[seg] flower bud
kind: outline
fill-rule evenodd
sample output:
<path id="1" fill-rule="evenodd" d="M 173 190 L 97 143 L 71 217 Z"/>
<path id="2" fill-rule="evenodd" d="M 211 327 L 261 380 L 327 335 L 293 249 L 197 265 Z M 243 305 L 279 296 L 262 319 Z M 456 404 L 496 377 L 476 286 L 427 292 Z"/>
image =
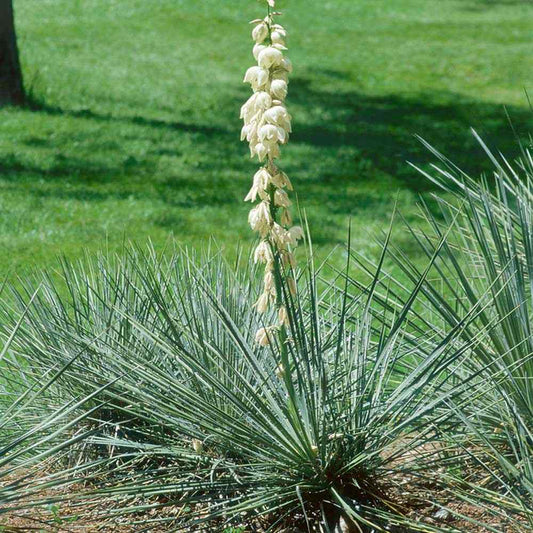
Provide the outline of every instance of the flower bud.
<path id="1" fill-rule="evenodd" d="M 285 306 L 281 306 L 278 311 L 278 317 L 279 323 L 280 325 L 289 326 L 289 322 L 287 310 Z"/>
<path id="2" fill-rule="evenodd" d="M 272 47 L 278 50 L 283 52 L 288 50 L 288 48 L 282 44 L 272 44 Z"/>
<path id="3" fill-rule="evenodd" d="M 192 447 L 195 452 L 195 453 L 200 454 L 203 450 L 203 443 L 201 440 L 194 438 L 191 442 Z"/>
<path id="4" fill-rule="evenodd" d="M 293 223 L 292 217 L 289 210 L 287 209 L 283 209 L 281 216 L 281 224 L 285 226 L 289 226 Z"/>
<path id="5" fill-rule="evenodd" d="M 286 192 L 282 189 L 277 189 L 274 194 L 274 202 L 276 206 L 285 208 L 290 207 L 292 203 L 291 202 Z"/>
<path id="6" fill-rule="evenodd" d="M 275 370 L 275 374 L 278 379 L 283 379 L 285 375 L 285 369 L 283 365 L 283 364 L 280 363 L 276 368 Z"/>
<path id="7" fill-rule="evenodd" d="M 256 343 L 262 346 L 268 346 L 270 343 L 270 334 L 267 328 L 260 328 L 257 332 L 255 338 Z"/>
<path id="8" fill-rule="evenodd" d="M 268 308 L 269 300 L 269 295 L 267 292 L 263 292 L 255 304 L 258 313 L 262 314 L 266 312 Z"/>

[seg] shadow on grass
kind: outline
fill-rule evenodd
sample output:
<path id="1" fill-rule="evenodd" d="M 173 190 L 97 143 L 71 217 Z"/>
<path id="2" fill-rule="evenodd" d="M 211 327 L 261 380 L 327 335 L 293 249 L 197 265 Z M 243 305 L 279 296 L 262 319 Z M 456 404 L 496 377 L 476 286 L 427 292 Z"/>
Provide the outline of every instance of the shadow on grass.
<path id="1" fill-rule="evenodd" d="M 409 167 L 406 160 L 424 166 L 431 162 L 431 156 L 413 135 L 417 133 L 474 176 L 491 169 L 491 165 L 468 129 L 473 126 L 488 143 L 512 158 L 519 152 L 503 106 L 479 102 L 451 93 L 432 93 L 415 96 L 370 96 L 355 91 L 335 92 L 320 90 L 320 84 L 303 77 L 296 77 L 291 81 L 289 105 L 294 116 L 294 131 L 290 146 L 284 149 L 283 167 L 304 187 L 299 187 L 302 204 L 326 205 L 330 213 L 355 215 L 362 209 L 371 211 L 390 201 L 397 189 L 406 189 L 415 193 L 430 190 L 429 182 Z M 21 177 L 55 178 L 56 186 L 46 189 L 46 196 L 101 201 L 113 193 L 112 188 L 116 183 L 118 198 L 134 195 L 152 197 L 179 208 L 192 208 L 226 204 L 243 197 L 255 164 L 247 160 L 246 147 L 238 142 L 239 131 L 238 108 L 248 94 L 245 88 L 230 96 L 221 96 L 220 114 L 213 118 L 213 125 L 189 124 L 156 118 L 105 114 L 94 110 L 65 110 L 44 105 L 36 107 L 35 112 L 49 116 L 67 116 L 76 119 L 76 134 L 87 148 L 83 157 L 61 152 L 64 139 L 30 138 L 27 149 L 49 150 L 54 163 L 42 168 L 19 157 L 25 150 L 0 158 L 1 176 L 14 186 Z M 524 135 L 533 129 L 533 116 L 526 108 L 508 107 L 508 112 L 518 133 Z M 95 137 L 87 121 L 105 123 L 102 135 L 108 137 L 106 154 L 116 149 L 117 157 L 95 157 L 103 140 Z M 142 157 L 127 153 L 128 142 L 148 146 Z M 331 80 L 345 78 L 344 73 L 328 70 L 319 73 Z M 161 130 L 176 132 L 164 143 L 159 139 Z M 77 178 L 71 188 L 62 187 L 61 180 Z M 187 139 L 192 155 L 183 151 L 184 135 Z M 171 160 L 167 167 L 161 168 L 161 157 Z M 107 191 L 90 191 L 104 183 Z M 136 180 L 134 191 L 130 191 L 130 182 Z"/>
<path id="2" fill-rule="evenodd" d="M 178 132 L 183 131 L 208 135 L 217 135 L 225 132 L 223 129 L 211 126 L 169 121 L 135 115 L 129 116 L 123 116 L 105 113 L 100 113 L 87 108 L 77 109 L 64 109 L 60 107 L 49 105 L 36 99 L 32 99 L 27 102 L 27 107 L 33 111 L 45 113 L 51 116 L 67 116 L 104 122 L 120 122 L 132 125 L 143 126 L 154 128 L 163 128 Z"/>
<path id="3" fill-rule="evenodd" d="M 479 4 L 489 6 L 511 6 L 524 5 L 531 6 L 532 4 L 531 0 L 473 0 Z"/>
<path id="4" fill-rule="evenodd" d="M 492 8 L 497 8 L 501 7 L 505 8 L 520 7 L 525 6 L 529 7 L 533 7 L 533 3 L 532 0 L 471 0 L 467 1 L 465 0 L 465 4 L 464 9 L 467 11 L 476 12 L 480 12 L 488 10 Z"/>
<path id="5" fill-rule="evenodd" d="M 53 163 L 40 167 L 37 163 L 23 162 L 14 155 L 10 154 L 0 158 L 0 175 L 3 180 L 10 181 L 16 181 L 17 177 L 28 175 L 33 175 L 45 178 L 59 180 L 69 178 L 73 178 L 82 177 L 88 181 L 93 182 L 99 182 L 108 181 L 107 176 L 117 172 L 116 166 L 112 165 L 107 165 L 88 160 L 81 157 L 68 157 L 60 153 L 55 155 Z M 46 147 L 47 143 L 38 143 L 34 143 Z M 25 145 L 31 145 L 33 142 L 29 142 Z"/>
<path id="6" fill-rule="evenodd" d="M 336 164 L 324 170 L 321 176 L 326 181 L 340 177 L 346 178 L 355 174 L 364 175 L 371 179 L 376 170 L 401 180 L 403 185 L 417 192 L 427 190 L 430 185 L 407 165 L 406 160 L 423 166 L 431 161 L 431 156 L 414 135 L 417 134 L 441 151 L 464 170 L 476 176 L 492 168 L 490 162 L 471 133 L 470 128 L 474 128 L 488 144 L 512 158 L 518 154 L 518 146 L 507 115 L 511 118 L 513 127 L 521 138 L 525 138 L 533 130 L 533 113 L 526 109 L 476 102 L 456 94 L 444 93 L 432 93 L 413 98 L 399 96 L 373 97 L 354 92 L 344 93 L 325 93 L 315 89 L 309 80 L 301 78 L 291 83 L 292 103 L 307 111 L 307 119 L 304 124 L 299 124 L 297 117 L 292 141 L 317 147 L 335 156 Z M 298 117 L 300 109 L 293 112 Z"/>

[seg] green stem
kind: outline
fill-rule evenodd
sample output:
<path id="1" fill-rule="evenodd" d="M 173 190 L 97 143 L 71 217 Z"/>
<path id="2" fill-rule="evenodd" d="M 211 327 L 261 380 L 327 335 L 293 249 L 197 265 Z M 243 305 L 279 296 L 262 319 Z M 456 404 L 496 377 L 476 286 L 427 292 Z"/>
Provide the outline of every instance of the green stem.
<path id="1" fill-rule="evenodd" d="M 271 8 L 269 4 L 267 2 L 267 16 L 268 40 L 269 44 L 272 44 L 271 36 L 272 32 L 271 22 L 272 22 Z"/>
<path id="2" fill-rule="evenodd" d="M 281 324 L 278 330 L 278 338 L 280 347 L 281 363 L 283 370 L 283 378 L 288 394 L 288 405 L 289 413 L 292 415 L 294 424 L 304 433 L 305 432 L 298 415 L 298 410 L 296 406 L 296 394 L 292 379 L 288 348 L 287 347 L 288 334 L 285 324 Z M 280 252 L 272 239 L 269 239 L 269 244 L 271 248 L 274 260 L 274 277 L 276 292 L 276 306 L 277 312 L 284 305 L 283 298 L 283 266 L 280 256 Z M 277 223 L 277 213 L 278 209 L 275 204 L 275 195 L 276 187 L 271 185 L 268 192 L 270 200 L 269 208 L 272 221 Z M 271 7 L 267 3 L 268 29 L 268 40 L 270 44 L 272 31 L 271 24 L 272 20 L 271 15 Z M 274 166 L 272 157 L 268 155 L 267 166 L 267 170 L 272 174 Z"/>
<path id="3" fill-rule="evenodd" d="M 281 357 L 281 361 L 284 371 L 284 380 L 292 402 L 295 392 L 292 381 L 287 343 L 288 336 L 285 324 L 281 324 L 278 330 L 278 336 L 280 347 Z M 269 244 L 271 247 L 274 259 L 274 278 L 276 290 L 276 309 L 279 310 L 284 305 L 283 298 L 283 267 L 280 256 L 280 253 L 272 239 L 269 239 Z M 275 195 L 276 187 L 271 185 L 269 190 L 270 204 L 270 213 L 273 223 L 277 221 L 277 208 L 275 205 Z M 269 172 L 273 172 L 273 160 L 269 157 L 268 159 L 267 168 Z"/>

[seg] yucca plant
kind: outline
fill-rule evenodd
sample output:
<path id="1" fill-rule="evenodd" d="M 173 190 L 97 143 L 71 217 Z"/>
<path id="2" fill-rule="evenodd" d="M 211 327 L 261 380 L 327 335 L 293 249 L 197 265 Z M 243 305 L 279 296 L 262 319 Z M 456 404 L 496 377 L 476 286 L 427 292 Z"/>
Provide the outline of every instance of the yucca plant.
<path id="1" fill-rule="evenodd" d="M 239 274 L 215 253 L 196 261 L 184 252 L 162 255 L 130 248 L 122 258 L 101 256 L 74 266 L 64 261 L 60 281 L 53 276 L 22 281 L 1 314 L 6 328 L 20 309 L 25 311 L 10 342 L 13 361 L 34 382 L 56 365 L 61 369 L 46 387 L 54 404 L 64 403 L 70 420 L 63 430 L 72 429 L 69 444 L 84 435 L 82 453 L 77 452 L 75 464 L 61 460 L 59 478 L 89 473 L 88 486 L 71 500 L 96 503 L 111 496 L 115 505 L 100 515 L 127 515 L 139 530 L 202 530 L 224 530 L 233 526 L 274 531 L 287 526 L 316 531 L 458 531 L 456 526 L 419 520 L 411 512 L 415 504 L 441 512 L 450 493 L 464 496 L 468 482 L 448 469 L 477 461 L 482 468 L 490 448 L 484 445 L 483 456 L 474 453 L 468 439 L 482 444 L 477 417 L 489 425 L 498 407 L 473 411 L 472 406 L 480 407 L 497 384 L 504 383 L 509 413 L 527 413 L 531 398 L 522 379 L 530 374 L 526 308 L 517 327 L 511 317 L 524 299 L 508 288 L 525 251 L 515 245 L 506 248 L 494 237 L 493 222 L 478 222 L 485 205 L 477 192 L 469 199 L 474 216 L 466 218 L 454 208 L 444 212 L 444 222 L 432 220 L 436 238 L 425 235 L 419 241 L 428 258 L 426 270 L 420 272 L 399 253 L 395 255 L 406 277 L 402 284 L 381 271 L 389 250 L 387 237 L 379 263 L 369 269 L 369 283 L 354 294 L 355 278 L 349 261 L 337 280 L 321 280 L 315 269 L 310 237 L 307 262 L 298 270 L 294 249 L 305 233 L 292 223 L 288 193 L 293 186 L 276 162 L 292 128 L 285 102 L 292 65 L 285 55 L 287 30 L 277 23 L 274 0 L 267 0 L 267 17 L 253 21 L 255 65 L 244 76 L 255 92 L 242 108 L 243 138 L 264 166 L 257 172 L 246 200 L 259 203 L 250 211 L 249 224 L 261 237 L 252 259 L 265 266 L 261 293 L 255 291 L 255 266 Z M 461 237 L 459 250 L 472 260 L 471 270 L 479 277 L 480 260 L 490 267 L 473 289 L 465 284 L 471 274 L 454 279 L 443 275 L 447 257 L 456 276 L 466 261 L 455 261 L 455 245 L 446 241 L 448 232 Z M 522 439 L 490 439 L 491 447 L 509 462 L 510 452 L 500 452 L 502 442 L 530 442 Z M 492 214 L 506 233 L 512 225 L 499 206 Z M 472 252 L 472 243 L 481 235 L 490 248 Z M 443 293 L 427 276 L 442 273 Z M 524 491 L 517 493 L 511 480 L 506 487 L 522 502 Z M 65 448 L 62 442 L 42 452 L 50 454 Z M 37 285 L 41 286 L 28 310 L 26 306 Z M 488 259 L 501 252 L 500 261 L 490 263 Z M 457 301 L 450 307 L 446 298 L 450 293 Z M 497 296 L 505 302 L 490 309 Z M 511 463 L 522 473 L 521 459 Z M 423 310 L 437 306 L 430 317 Z M 474 236 L 465 233 L 469 222 Z"/>
<path id="2" fill-rule="evenodd" d="M 263 347 L 255 342 L 255 331 L 275 318 L 267 313 L 259 316 L 252 305 L 258 299 L 246 276 L 239 277 L 219 256 L 197 263 L 181 252 L 165 260 L 165 269 L 155 253 L 142 254 L 134 250 L 130 255 L 134 262 L 98 259 L 99 268 L 108 272 L 109 285 L 82 283 L 69 291 L 72 299 L 61 300 L 66 311 L 75 302 L 99 302 L 74 329 L 70 317 L 76 314 L 74 309 L 40 323 L 56 309 L 46 300 L 35 298 L 35 313 L 28 312 L 20 326 L 24 333 L 16 342 L 16 353 L 34 368 L 48 364 L 41 351 L 50 338 L 56 338 L 52 354 L 68 359 L 83 347 L 96 367 L 83 373 L 81 354 L 56 383 L 83 397 L 107 382 L 113 382 L 98 395 L 106 400 L 106 413 L 113 412 L 112 431 L 100 431 L 89 443 L 114 466 L 100 488 L 93 484 L 92 498 L 115 497 L 119 503 L 113 514 L 132 514 L 131 520 L 144 523 L 138 512 L 159 509 L 150 522 L 172 522 L 173 527 L 218 528 L 241 524 L 256 528 L 261 521 L 271 530 L 290 524 L 326 531 L 341 527 L 370 531 L 390 526 L 399 531 L 444 531 L 446 527 L 414 522 L 408 513 L 423 483 L 438 484 L 435 472 L 449 464 L 453 453 L 439 437 L 451 423 L 447 402 L 459 403 L 469 379 L 449 385 L 446 370 L 458 366 L 475 346 L 466 347 L 449 340 L 469 324 L 467 316 L 450 336 L 423 353 L 404 332 L 407 316 L 426 278 L 423 273 L 403 308 L 373 318 L 374 292 L 380 281 L 379 268 L 367 297 L 349 301 L 348 286 L 317 288 L 318 275 L 310 266 L 301 276 L 301 289 L 295 295 L 282 283 L 283 304 L 290 318 L 284 354 L 277 339 Z M 135 287 L 135 304 L 115 306 L 128 287 Z M 43 295 L 60 294 L 49 279 Z M 67 268 L 73 279 L 83 280 L 83 271 Z M 150 311 L 138 313 L 142 301 Z M 428 345 L 426 336 L 420 336 L 419 345 Z M 103 411 L 93 411 L 94 419 Z"/>
<path id="3" fill-rule="evenodd" d="M 144 250 L 132 246 L 124 249 L 122 255 L 87 257 L 76 265 L 62 260 L 60 273 L 37 273 L 19 281 L 10 298 L 3 301 L 1 322 L 8 328 L 15 315 L 24 311 L 11 344 L 11 350 L 28 375 L 40 376 L 54 365 L 65 365 L 61 380 L 56 389 L 57 396 L 69 402 L 92 394 L 96 388 L 104 388 L 101 397 L 93 399 L 93 405 L 101 404 L 97 424 L 104 421 L 113 428 L 124 421 L 124 413 L 116 408 L 115 392 L 122 384 L 111 383 L 118 373 L 114 353 L 133 343 L 139 354 L 143 354 L 147 361 L 178 376 L 181 371 L 172 358 L 156 347 L 150 339 L 140 336 L 131 320 L 141 323 L 147 328 L 162 333 L 169 343 L 182 343 L 184 328 L 203 327 L 208 338 L 215 338 L 223 351 L 228 341 L 219 331 L 220 325 L 202 309 L 192 322 L 179 322 L 189 304 L 182 289 L 194 284 L 199 271 L 235 322 L 254 337 L 259 321 L 249 302 L 258 296 L 249 281 L 254 273 L 235 266 L 243 262 L 238 259 L 236 264 L 222 268 L 223 261 L 218 250 L 208 251 L 195 261 L 184 250 L 159 256 L 151 247 Z M 176 303 L 171 315 L 175 323 L 161 312 L 160 302 L 170 300 Z M 121 383 L 133 378 L 126 374 L 121 377 Z M 33 298 L 33 305 L 27 306 L 28 299 Z M 129 431 L 135 426 L 130 419 Z M 137 423 L 142 427 L 144 423 L 139 419 Z M 34 294 L 36 285 L 41 288 Z"/>
<path id="4" fill-rule="evenodd" d="M 91 395 L 64 403 L 54 394 L 56 384 L 73 360 L 63 364 L 52 365 L 45 373 L 38 375 L 26 371 L 26 367 L 11 356 L 10 348 L 29 308 L 25 308 L 6 337 L 1 338 L 0 354 L 0 530 L 4 530 L 5 519 L 55 500 L 59 492 L 75 481 L 74 476 L 62 469 L 57 470 L 57 459 L 69 454 L 71 448 L 91 434 L 77 430 L 82 419 L 93 414 L 84 405 L 100 392 L 94 389 Z M 12 531 L 19 530 L 15 526 L 6 530 Z"/>
<path id="5" fill-rule="evenodd" d="M 468 409 L 461 408 L 459 420 L 468 431 L 472 440 L 479 449 L 475 457 L 495 483 L 485 494 L 493 494 L 496 503 L 504 493 L 511 494 L 520 501 L 519 512 L 528 516 L 533 505 L 532 483 L 533 479 L 533 339 L 531 326 L 533 318 L 533 162 L 530 149 L 521 145 L 522 156 L 512 164 L 503 155 L 495 156 L 476 135 L 495 167 L 493 176 L 475 180 L 467 175 L 434 149 L 427 145 L 441 162 L 427 177 L 448 193 L 445 197 L 435 197 L 440 208 L 439 214 L 422 209 L 428 231 L 410 230 L 422 253 L 431 258 L 441 243 L 443 231 L 448 231 L 448 236 L 420 293 L 418 308 L 409 316 L 410 331 L 430 330 L 436 332 L 436 339 L 443 337 L 467 316 L 475 314 L 475 318 L 459 331 L 456 341 L 472 345 L 472 358 L 464 361 L 462 367 L 455 370 L 457 380 L 469 374 L 480 376 L 472 385 L 472 400 Z M 406 298 L 402 286 L 404 278 L 417 279 L 420 273 L 416 266 L 397 248 L 391 255 L 402 274 L 402 278 L 391 276 L 380 290 L 387 295 L 387 306 L 402 305 Z M 359 258 L 369 273 L 372 268 L 366 260 Z"/>

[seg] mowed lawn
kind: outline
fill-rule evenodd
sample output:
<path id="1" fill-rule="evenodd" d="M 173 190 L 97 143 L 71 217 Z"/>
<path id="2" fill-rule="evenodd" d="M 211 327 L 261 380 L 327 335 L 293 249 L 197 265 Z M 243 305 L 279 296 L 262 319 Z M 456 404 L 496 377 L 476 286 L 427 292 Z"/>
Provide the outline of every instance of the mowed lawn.
<path id="1" fill-rule="evenodd" d="M 0 110 L 0 278 L 33 266 L 52 265 L 59 254 L 75 259 L 86 248 L 119 250 L 124 241 L 152 241 L 160 248 L 173 236 L 185 245 L 206 246 L 211 236 L 231 254 L 239 244 L 247 246 L 254 238 L 246 223 L 248 207 L 242 202 L 257 164 L 249 159 L 246 145 L 239 142 L 239 108 L 250 92 L 242 83 L 243 72 L 252 62 L 249 20 L 264 12 L 256 0 L 14 0 L 25 81 L 33 99 L 33 109 Z M 288 0 L 279 2 L 290 37 L 290 56 L 295 66 L 288 103 L 294 119 L 294 134 L 283 152 L 282 165 L 294 182 L 301 207 L 306 210 L 316 245 L 324 252 L 345 240 L 350 218 L 356 248 L 375 254 L 372 234 L 387 225 L 395 201 L 406 218 L 416 224 L 418 194 L 430 191 L 429 183 L 406 164 L 407 160 L 426 167 L 433 159 L 413 136 L 418 133 L 467 170 L 479 174 L 491 167 L 469 132 L 471 125 L 492 145 L 512 156 L 517 150 L 503 106 L 521 135 L 527 134 L 533 124 L 524 89 L 533 94 L 533 3 L 529 0 L 336 0 L 328 1 Z"/>

